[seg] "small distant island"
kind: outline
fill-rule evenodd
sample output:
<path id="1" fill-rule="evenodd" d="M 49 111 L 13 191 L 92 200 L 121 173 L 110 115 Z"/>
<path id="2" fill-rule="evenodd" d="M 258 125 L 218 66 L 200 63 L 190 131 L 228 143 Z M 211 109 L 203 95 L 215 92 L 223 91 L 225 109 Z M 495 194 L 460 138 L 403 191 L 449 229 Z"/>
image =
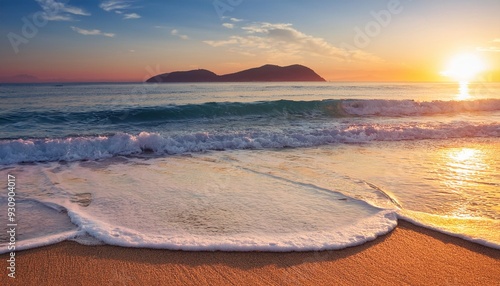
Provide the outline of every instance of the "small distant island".
<path id="1" fill-rule="evenodd" d="M 201 69 L 186 71 L 177 71 L 154 76 L 146 80 L 146 82 L 151 83 L 202 82 L 280 82 L 313 81 L 317 82 L 326 80 L 311 69 L 305 66 L 297 64 L 283 67 L 280 66 L 267 64 L 263 66 L 249 69 L 230 74 L 220 75 L 205 69 Z"/>

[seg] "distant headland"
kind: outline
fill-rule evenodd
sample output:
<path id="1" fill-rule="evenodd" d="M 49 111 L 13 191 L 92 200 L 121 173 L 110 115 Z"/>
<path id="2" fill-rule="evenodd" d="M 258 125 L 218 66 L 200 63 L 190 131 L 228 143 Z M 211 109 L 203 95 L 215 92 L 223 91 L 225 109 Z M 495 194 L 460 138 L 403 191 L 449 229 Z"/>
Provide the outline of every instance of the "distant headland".
<path id="1" fill-rule="evenodd" d="M 156 75 L 146 80 L 149 83 L 164 83 L 187 82 L 282 82 L 305 81 L 326 81 L 324 79 L 311 69 L 305 66 L 297 64 L 283 67 L 280 66 L 267 64 L 263 66 L 249 69 L 229 74 L 222 75 L 218 75 L 206 69 L 201 69 L 186 71 L 178 71 Z"/>

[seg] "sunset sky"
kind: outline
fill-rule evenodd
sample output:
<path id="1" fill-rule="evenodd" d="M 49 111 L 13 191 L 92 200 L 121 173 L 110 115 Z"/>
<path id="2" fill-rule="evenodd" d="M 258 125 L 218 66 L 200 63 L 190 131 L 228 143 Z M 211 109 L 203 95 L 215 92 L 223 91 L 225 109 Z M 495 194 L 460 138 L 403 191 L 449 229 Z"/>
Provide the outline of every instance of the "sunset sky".
<path id="1" fill-rule="evenodd" d="M 329 81 L 452 81 L 443 73 L 450 61 L 459 54 L 474 55 L 484 63 L 483 79 L 499 81 L 500 59 L 500 0 L 466 1 L 418 1 L 414 0 L 350 1 L 342 0 L 334 1 L 206 0 L 161 1 L 157 0 L 68 1 L 60 0 L 24 0 L 16 1 L 0 0 L 0 82 L 25 81 L 142 81 L 158 73 L 203 68 L 222 74 L 262 65 L 267 63 L 281 65 L 302 64 L 308 66 Z"/>

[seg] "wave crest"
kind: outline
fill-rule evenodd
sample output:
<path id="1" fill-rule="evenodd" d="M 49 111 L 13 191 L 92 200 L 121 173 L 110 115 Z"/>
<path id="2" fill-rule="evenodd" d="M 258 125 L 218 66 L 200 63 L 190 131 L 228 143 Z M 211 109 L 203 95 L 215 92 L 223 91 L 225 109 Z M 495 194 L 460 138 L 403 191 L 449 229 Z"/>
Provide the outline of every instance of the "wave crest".
<path id="1" fill-rule="evenodd" d="M 336 100 L 330 99 L 328 100 L 300 101 L 287 100 L 252 102 L 214 102 L 199 104 L 175 105 L 152 107 L 136 107 L 127 109 L 87 111 L 83 112 L 62 112 L 58 111 L 44 112 L 17 112 L 0 115 L 0 125 L 27 121 L 31 124 L 94 124 L 98 125 L 107 124 L 128 123 L 171 122 L 190 120 L 198 120 L 222 118 L 242 119 L 247 118 L 273 118 L 277 117 L 296 118 L 332 118 L 357 116 L 361 117 L 368 116 L 422 116 L 449 113 L 496 111 L 500 110 L 500 99 L 485 99 L 469 101 L 442 101 L 420 102 L 409 100 L 358 100 L 348 99 Z"/>

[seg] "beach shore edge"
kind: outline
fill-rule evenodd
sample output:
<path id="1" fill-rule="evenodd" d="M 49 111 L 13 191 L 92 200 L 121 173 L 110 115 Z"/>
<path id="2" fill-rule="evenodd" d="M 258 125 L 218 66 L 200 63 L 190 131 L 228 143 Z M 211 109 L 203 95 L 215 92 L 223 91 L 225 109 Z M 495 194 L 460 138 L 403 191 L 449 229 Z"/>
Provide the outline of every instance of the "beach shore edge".
<path id="1" fill-rule="evenodd" d="M 67 241 L 44 247 L 16 252 L 16 278 L 10 278 L 5 267 L 0 279 L 2 285 L 62 285 L 69 282 L 81 285 L 136 285 L 140 284 L 189 285 L 366 285 L 393 285 L 397 284 L 426 285 L 496 285 L 500 276 L 500 251 L 421 227 L 399 220 L 398 225 L 392 232 L 359 246 L 334 251 L 277 253 L 265 252 L 196 252 L 127 248 L 107 245 L 101 246 L 86 246 L 73 242 Z M 9 252 L 0 256 L 6 267 Z"/>

